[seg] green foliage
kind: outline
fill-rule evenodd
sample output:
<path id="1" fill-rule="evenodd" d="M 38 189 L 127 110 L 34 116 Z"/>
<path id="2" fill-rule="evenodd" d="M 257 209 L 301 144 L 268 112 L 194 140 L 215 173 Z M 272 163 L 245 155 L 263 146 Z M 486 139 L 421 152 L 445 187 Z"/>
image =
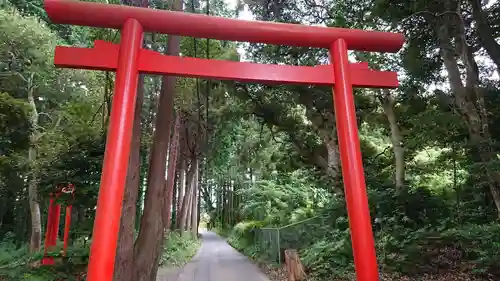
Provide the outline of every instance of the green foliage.
<path id="1" fill-rule="evenodd" d="M 298 221 L 311 216 L 315 207 L 323 206 L 327 200 L 328 195 L 324 190 L 315 186 L 314 180 L 307 175 L 311 172 L 304 170 L 297 170 L 288 174 L 279 174 L 273 175 L 271 179 L 261 180 L 254 183 L 252 187 L 242 190 L 241 193 L 245 198 L 252 198 L 243 204 L 241 211 L 241 216 L 260 219 L 265 221 L 267 225 L 281 225 Z"/>
<path id="2" fill-rule="evenodd" d="M 29 121 L 29 113 L 30 107 L 25 101 L 11 97 L 8 93 L 0 93 L 0 126 L 2 129 L 0 137 L 0 146 L 2 151 L 1 155 L 8 154 L 27 148 L 29 144 L 28 140 L 31 129 Z"/>
<path id="3" fill-rule="evenodd" d="M 39 265 L 43 256 L 42 252 L 29 253 L 27 245 L 17 246 L 14 242 L 14 238 L 13 234 L 8 234 L 0 242 L 0 280 L 38 281 L 69 280 L 67 281 L 77 280 L 77 276 L 79 276 L 84 269 L 88 260 L 89 248 L 87 244 L 75 243 L 69 247 L 67 253 L 67 257 L 63 259 L 61 263 L 57 263 L 55 267 L 44 267 Z"/>
<path id="4" fill-rule="evenodd" d="M 28 254 L 27 246 L 19 247 L 12 242 L 13 234 L 8 232 L 5 237 L 1 240 L 0 245 L 0 249 L 3 249 L 0 253 L 0 267 L 4 268 L 5 267 L 9 267 L 14 266 L 21 261 L 24 263 L 25 262 L 21 260 Z"/>
<path id="5" fill-rule="evenodd" d="M 383 272 L 395 272 L 408 275 L 423 274 L 434 274 L 450 271 L 461 271 L 490 276 L 498 274 L 498 239 L 499 228 L 498 224 L 479 224 L 460 225 L 450 219 L 451 206 L 439 204 L 433 205 L 433 201 L 441 203 L 443 199 L 435 196 L 423 199 L 420 191 L 392 197 L 386 198 L 370 198 L 371 201 L 382 202 L 400 201 L 399 204 L 378 205 L 374 223 L 379 263 Z M 353 260 L 349 229 L 344 211 L 330 208 L 324 208 L 318 211 L 331 219 L 305 221 L 292 227 L 279 228 L 279 241 L 270 239 L 271 235 L 267 229 L 262 229 L 262 222 L 246 221 L 237 224 L 231 233 L 228 241 L 236 248 L 255 259 L 274 263 L 277 256 L 271 252 L 291 248 L 299 249 L 302 261 L 312 276 L 321 280 L 334 277 L 350 277 L 353 269 Z M 278 228 L 272 232 L 273 238 Z M 276 244 L 282 248 L 276 250 Z"/>
<path id="6" fill-rule="evenodd" d="M 256 232 L 266 224 L 262 221 L 244 221 L 244 222 L 237 223 L 229 234 L 229 242 L 234 245 L 238 248 L 243 248 L 252 244 L 255 238 Z"/>
<path id="7" fill-rule="evenodd" d="M 198 250 L 201 244 L 199 239 L 193 236 L 191 232 L 186 232 L 181 234 L 177 232 L 169 232 L 168 236 L 165 241 L 164 251 L 161 257 L 160 261 L 160 265 L 164 266 L 177 268 L 182 266 L 194 257 Z"/>
<path id="8" fill-rule="evenodd" d="M 322 239 L 303 249 L 299 254 L 303 263 L 314 276 L 322 280 L 333 274 L 335 277 L 346 277 L 352 272 L 353 268 L 352 258 L 353 260 L 349 231 L 345 229 L 343 230 L 332 230 L 328 237 Z"/>
<path id="9" fill-rule="evenodd" d="M 36 5 L 42 2 L 25 3 L 26 7 L 18 7 L 24 3 L 16 2 L 18 9 L 8 6 L 0 10 L 0 65 L 2 69 L 0 75 L 0 173 L 0 226 L 0 238 L 8 232 L 14 233 L 16 243 L 23 244 L 29 233 L 29 212 L 27 187 L 28 179 L 35 178 L 40 185 L 37 200 L 41 203 L 42 223 L 46 220 L 45 215 L 48 192 L 59 182 L 75 182 L 80 195 L 76 195 L 81 201 L 76 203 L 76 209 L 81 214 L 76 218 L 77 226 L 87 226 L 87 234 L 92 228 L 84 221 L 86 209 L 92 210 L 97 192 L 96 188 L 100 175 L 100 166 L 103 154 L 103 124 L 99 122 L 103 118 L 99 97 L 100 77 L 89 72 L 57 69 L 53 66 L 53 50 L 61 38 L 43 22 L 30 4 Z M 28 151 L 30 147 L 37 157 L 28 162 Z M 77 174 L 86 179 L 77 179 Z M 89 162 L 83 159 L 96 159 Z M 84 193 L 91 193 L 87 198 Z"/>
<path id="10" fill-rule="evenodd" d="M 454 102 L 436 33 L 440 20 L 452 18 L 444 4 L 462 4 L 456 9 L 466 25 L 465 35 L 474 59 L 485 54 L 470 6 L 458 1 L 338 1 L 270 0 L 264 5 L 258 1 L 240 1 L 239 7 L 247 6 L 257 19 L 404 32 L 408 41 L 401 52 L 393 55 L 352 52 L 354 59 L 369 62 L 372 68 L 397 70 L 403 85 L 391 92 L 394 98 L 393 110 L 401 133 L 405 166 L 405 186 L 397 190 L 393 183 L 395 166 L 391 127 L 377 90 L 359 90 L 354 91 L 358 125 L 379 263 L 382 271 L 406 274 L 438 273 L 443 270 L 462 271 L 498 279 L 500 230 L 490 188 L 497 186 L 485 169 L 499 171 L 500 110 L 498 81 L 491 80 L 493 67 L 478 59 L 479 85 L 484 91 L 490 139 L 487 146 L 494 159 L 484 164 L 477 144 L 472 143 L 468 128 Z M 93 72 L 55 69 L 52 64 L 54 47 L 58 42 L 90 46 L 95 38 L 118 42 L 120 34 L 115 30 L 49 24 L 41 1 L 10 0 L 2 4 L 0 13 L 0 221 L 0 276 L 17 280 L 53 280 L 57 277 L 71 279 L 88 257 L 88 246 L 84 241 L 91 235 L 103 158 L 112 92 L 113 75 Z M 176 109 L 200 124 L 207 143 L 200 146 L 202 211 L 210 215 L 209 225 L 228 238 L 233 246 L 255 259 L 275 263 L 282 249 L 297 248 L 311 276 L 324 280 L 351 275 L 353 267 L 347 216 L 340 171 L 334 171 L 338 159 L 335 117 L 331 109 L 331 87 L 248 85 L 237 83 L 182 78 L 176 84 Z M 37 174 L 43 224 L 46 220 L 47 195 L 57 182 L 71 182 L 77 186 L 73 230 L 75 241 L 64 267 L 51 270 L 25 266 L 40 259 L 40 253 L 29 255 L 25 245 L 29 235 L 29 213 L 27 179 Z M 326 64 L 327 50 L 251 44 L 245 47 L 245 57 L 256 62 L 299 65 Z M 183 37 L 181 49 L 183 55 L 240 61 L 237 43 Z M 161 264 L 179 266 L 192 257 L 199 245 L 198 239 L 170 232 Z M 147 164 L 146 147 L 150 142 L 160 80 L 146 76 L 143 112 L 143 162 Z M 500 4 L 483 7 L 496 39 L 500 31 Z M 229 10 L 221 0 L 210 1 L 212 14 L 232 16 L 238 12 Z M 28 116 L 34 110 L 27 100 L 28 93 L 33 93 L 39 117 L 37 126 L 32 126 Z M 148 47 L 164 52 L 167 36 L 155 35 Z M 26 160 L 29 147 L 36 148 L 38 158 L 33 164 Z M 151 1 L 151 7 L 165 8 L 165 2 Z M 196 2 L 196 12 L 205 12 L 201 1 Z M 189 135 L 189 141 L 200 137 Z M 148 165 L 142 165 L 143 175 Z"/>
<path id="11" fill-rule="evenodd" d="M 266 252 L 262 248 L 263 245 L 256 243 L 257 239 L 256 239 L 259 234 L 259 229 L 264 226 L 264 222 L 260 221 L 245 221 L 237 224 L 229 234 L 227 242 L 233 247 L 248 256 L 255 259 L 262 259 L 262 254 Z"/>

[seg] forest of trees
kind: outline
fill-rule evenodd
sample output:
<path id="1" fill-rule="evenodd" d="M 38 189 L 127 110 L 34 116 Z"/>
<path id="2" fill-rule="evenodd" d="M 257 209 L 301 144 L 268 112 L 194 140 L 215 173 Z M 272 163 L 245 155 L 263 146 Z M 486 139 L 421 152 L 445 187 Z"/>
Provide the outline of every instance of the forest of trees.
<path id="1" fill-rule="evenodd" d="M 351 60 L 369 62 L 370 68 L 397 71 L 402 85 L 396 90 L 355 89 L 359 131 L 380 271 L 385 280 L 434 280 L 440 276 L 452 280 L 495 280 L 500 278 L 500 131 L 500 41 L 500 2 L 484 0 L 342 0 L 240 0 L 234 7 L 223 0 L 113 0 L 105 3 L 138 6 L 236 18 L 244 10 L 258 20 L 402 32 L 408 41 L 397 55 L 351 52 Z M 133 136 L 122 216 L 115 268 L 115 281 L 153 281 L 159 265 L 170 262 L 163 257 L 172 241 L 169 230 L 175 230 L 177 240 L 197 238 L 199 220 L 206 214 L 209 227 L 227 236 L 232 246 L 261 262 L 275 263 L 269 259 L 270 240 L 261 238 L 264 230 L 294 224 L 278 237 L 281 243 L 297 249 L 310 279 L 352 278 L 353 262 L 330 87 L 255 85 L 235 82 L 140 75 Z M 92 46 L 95 39 L 119 43 L 119 31 L 51 24 L 40 1 L 7 0 L 1 3 L 0 18 L 0 280 L 70 280 L 85 269 L 92 232 L 114 83 L 114 73 L 54 68 L 53 57 L 55 45 Z M 145 33 L 143 47 L 170 55 L 265 63 L 311 66 L 328 63 L 328 50 L 196 39 Z M 69 183 L 76 185 L 76 199 L 73 203 L 71 245 L 62 268 L 44 269 L 37 266 L 42 254 L 50 193 L 58 183 Z"/>

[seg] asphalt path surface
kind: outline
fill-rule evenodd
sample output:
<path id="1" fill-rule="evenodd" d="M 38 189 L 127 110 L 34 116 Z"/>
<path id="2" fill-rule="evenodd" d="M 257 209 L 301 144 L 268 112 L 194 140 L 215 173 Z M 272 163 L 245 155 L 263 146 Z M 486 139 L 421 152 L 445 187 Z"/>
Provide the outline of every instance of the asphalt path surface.
<path id="1" fill-rule="evenodd" d="M 159 269 L 157 277 L 157 281 L 269 281 L 269 279 L 261 272 L 259 268 L 246 257 L 230 246 L 223 238 L 212 232 L 201 232 L 202 238 L 202 244 L 195 257 L 182 268 L 177 270 Z"/>

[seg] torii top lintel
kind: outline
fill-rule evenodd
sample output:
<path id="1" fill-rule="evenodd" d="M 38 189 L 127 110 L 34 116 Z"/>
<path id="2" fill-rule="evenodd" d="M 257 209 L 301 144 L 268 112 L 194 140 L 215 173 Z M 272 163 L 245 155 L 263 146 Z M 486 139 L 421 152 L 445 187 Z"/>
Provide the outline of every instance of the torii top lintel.
<path id="1" fill-rule="evenodd" d="M 251 21 L 188 13 L 106 4 L 101 3 L 65 0 L 45 0 L 45 10 L 53 23 L 120 29 L 128 18 L 133 18 L 140 22 L 145 31 L 184 36 L 245 42 L 308 47 L 330 48 L 333 42 L 340 38 L 345 40 L 349 50 L 380 52 L 396 52 L 402 47 L 404 40 L 403 35 L 398 33 L 367 31 L 355 29 L 336 28 L 256 21 Z"/>

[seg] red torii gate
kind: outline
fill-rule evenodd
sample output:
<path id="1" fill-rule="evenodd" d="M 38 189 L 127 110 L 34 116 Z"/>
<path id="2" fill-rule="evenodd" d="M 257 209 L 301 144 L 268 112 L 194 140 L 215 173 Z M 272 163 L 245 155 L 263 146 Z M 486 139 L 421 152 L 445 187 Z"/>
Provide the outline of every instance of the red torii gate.
<path id="1" fill-rule="evenodd" d="M 55 65 L 61 67 L 116 71 L 115 86 L 100 187 L 88 271 L 88 281 L 112 281 L 123 195 L 129 157 L 138 75 L 140 73 L 236 80 L 246 82 L 327 85 L 334 85 L 334 106 L 347 205 L 357 280 L 362 281 L 378 281 L 378 271 L 361 156 L 352 87 L 387 88 L 396 88 L 398 84 L 397 73 L 369 70 L 367 63 L 349 64 L 347 50 L 382 52 L 396 52 L 403 46 L 404 38 L 401 34 L 380 32 L 231 19 L 195 14 L 96 3 L 65 0 L 45 0 L 45 9 L 53 23 L 120 29 L 122 42 L 118 45 L 96 40 L 94 48 L 56 47 Z M 330 51 L 331 64 L 313 67 L 273 65 L 168 56 L 141 48 L 142 38 L 145 31 L 175 35 L 269 44 L 326 48 Z"/>

